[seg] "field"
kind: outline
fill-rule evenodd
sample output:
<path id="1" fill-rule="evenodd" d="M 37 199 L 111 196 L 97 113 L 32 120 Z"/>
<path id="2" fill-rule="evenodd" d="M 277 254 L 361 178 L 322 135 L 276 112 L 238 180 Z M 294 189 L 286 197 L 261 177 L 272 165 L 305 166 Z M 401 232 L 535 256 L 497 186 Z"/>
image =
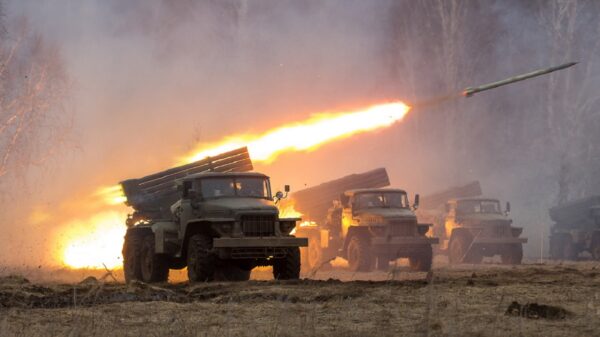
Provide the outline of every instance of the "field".
<path id="1" fill-rule="evenodd" d="M 103 272 L 85 279 L 86 272 L 66 272 L 23 271 L 31 280 L 12 275 L 16 270 L 0 269 L 0 336 L 301 336 L 598 336 L 600 323 L 600 265 L 592 262 L 529 264 L 513 267 L 488 264 L 477 266 L 465 265 L 457 267 L 437 266 L 432 273 L 412 273 L 400 267 L 393 272 L 351 273 L 340 268 L 316 273 L 311 279 L 283 282 L 271 281 L 268 269 L 253 272 L 253 281 L 237 283 L 218 283 L 191 285 L 176 280 L 183 279 L 182 274 L 174 275 L 175 282 L 153 286 L 139 283 L 126 285 L 109 277 L 101 279 Z M 515 301 L 520 304 L 533 303 L 555 307 L 545 308 L 529 307 L 530 311 L 506 315 L 507 309 Z"/>

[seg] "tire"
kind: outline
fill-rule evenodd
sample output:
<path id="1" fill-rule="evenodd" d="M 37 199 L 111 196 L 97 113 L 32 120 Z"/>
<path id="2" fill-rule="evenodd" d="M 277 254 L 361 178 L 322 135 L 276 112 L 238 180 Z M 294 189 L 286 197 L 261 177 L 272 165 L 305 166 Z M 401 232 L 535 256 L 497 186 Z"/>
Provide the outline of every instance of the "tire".
<path id="1" fill-rule="evenodd" d="M 212 250 L 212 238 L 202 234 L 196 234 L 189 239 L 187 255 L 187 266 L 188 278 L 190 282 L 209 282 L 214 280 L 215 274 L 215 266 L 217 262 L 217 256 Z"/>
<path id="2" fill-rule="evenodd" d="M 300 249 L 297 247 L 287 249 L 285 258 L 275 259 L 273 263 L 273 274 L 275 279 L 280 280 L 295 280 L 299 279 L 301 266 Z"/>
<path id="3" fill-rule="evenodd" d="M 501 254 L 501 258 L 502 264 L 509 265 L 517 265 L 522 263 L 523 251 L 522 244 L 513 244 L 511 245 L 507 245 L 504 250 Z"/>
<path id="4" fill-rule="evenodd" d="M 312 270 L 321 266 L 322 260 L 323 255 L 320 246 L 320 236 L 316 233 L 311 233 L 308 237 L 309 242 L 308 247 L 301 247 L 301 266 L 303 271 L 308 272 L 312 271 Z"/>
<path id="5" fill-rule="evenodd" d="M 433 251 L 431 246 L 429 246 L 422 251 L 410 257 L 409 258 L 409 262 L 411 270 L 420 271 L 430 271 L 432 266 L 433 255 Z"/>
<path id="6" fill-rule="evenodd" d="M 590 249 L 593 259 L 597 261 L 600 261 L 600 235 L 597 234 L 593 236 L 593 237 Z"/>
<path id="7" fill-rule="evenodd" d="M 551 237 L 551 244 L 550 251 L 552 259 L 563 260 L 575 260 L 577 256 L 571 235 L 567 234 L 556 234 Z"/>
<path id="8" fill-rule="evenodd" d="M 248 281 L 250 278 L 251 270 L 246 269 L 234 264 L 226 264 L 215 269 L 215 280 L 220 281 L 238 282 L 243 281 Z"/>
<path id="9" fill-rule="evenodd" d="M 169 273 L 169 264 L 168 257 L 165 255 L 155 253 L 155 238 L 153 234 L 147 235 L 143 238 L 140 255 L 140 260 L 142 281 L 148 283 L 167 282 Z"/>
<path id="10" fill-rule="evenodd" d="M 387 271 L 389 270 L 389 266 L 390 260 L 388 257 L 384 256 L 381 256 L 377 257 L 377 270 L 382 271 Z"/>
<path id="11" fill-rule="evenodd" d="M 141 264 L 141 254 L 142 240 L 141 236 L 137 233 L 133 231 L 127 231 L 124 242 L 122 251 L 123 257 L 123 262 L 124 274 L 126 283 L 130 283 L 132 281 L 142 281 Z"/>
<path id="12" fill-rule="evenodd" d="M 564 259 L 563 258 L 563 245 L 564 235 L 557 235 L 555 234 L 550 237 L 550 244 L 549 251 L 551 259 L 558 260 Z"/>
<path id="13" fill-rule="evenodd" d="M 448 255 L 450 264 L 457 264 L 465 262 L 466 258 L 466 254 L 471 242 L 471 238 L 464 234 L 457 234 L 451 236 L 448 249 Z"/>
<path id="14" fill-rule="evenodd" d="M 371 254 L 370 246 L 370 242 L 368 238 L 363 236 L 355 235 L 351 239 L 347 249 L 347 254 L 349 266 L 350 271 L 358 272 L 368 272 L 372 270 L 373 260 Z"/>

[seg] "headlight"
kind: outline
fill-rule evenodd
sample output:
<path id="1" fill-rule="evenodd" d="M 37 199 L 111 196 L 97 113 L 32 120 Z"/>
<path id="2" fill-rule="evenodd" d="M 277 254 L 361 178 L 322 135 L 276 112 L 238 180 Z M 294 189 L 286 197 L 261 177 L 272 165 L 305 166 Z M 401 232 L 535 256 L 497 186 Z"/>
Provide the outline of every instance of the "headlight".
<path id="1" fill-rule="evenodd" d="M 229 222 L 222 222 L 218 223 L 214 223 L 212 226 L 214 230 L 222 234 L 228 235 L 232 233 L 233 227 L 233 223 Z"/>
<path id="2" fill-rule="evenodd" d="M 289 235 L 290 232 L 295 228 L 296 224 L 296 222 L 294 221 L 280 221 L 279 224 L 281 233 L 285 235 Z"/>

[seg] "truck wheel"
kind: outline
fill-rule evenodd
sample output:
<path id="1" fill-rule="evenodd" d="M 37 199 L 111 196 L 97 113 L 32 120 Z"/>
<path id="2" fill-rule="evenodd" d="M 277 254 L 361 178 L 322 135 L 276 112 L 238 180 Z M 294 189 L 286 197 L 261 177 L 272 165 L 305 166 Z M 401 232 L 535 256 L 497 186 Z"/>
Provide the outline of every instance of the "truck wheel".
<path id="1" fill-rule="evenodd" d="M 448 252 L 449 260 L 450 264 L 458 264 L 463 262 L 466 258 L 466 254 L 470 244 L 471 239 L 465 235 L 461 234 L 453 235 L 450 240 L 449 245 Z"/>
<path id="2" fill-rule="evenodd" d="M 215 266 L 217 258 L 214 252 L 212 252 L 212 238 L 202 234 L 197 234 L 192 236 L 189 240 L 187 258 L 188 278 L 190 282 L 209 282 L 214 280 Z"/>
<path id="3" fill-rule="evenodd" d="M 278 280 L 288 280 L 299 279 L 300 275 L 301 264 L 300 259 L 300 251 L 298 247 L 288 249 L 284 258 L 275 259 L 273 263 L 273 270 L 274 278 Z"/>
<path id="4" fill-rule="evenodd" d="M 575 249 L 571 236 L 568 234 L 563 233 L 561 234 L 555 234 L 551 236 L 550 241 L 550 255 L 552 259 L 559 260 L 575 260 L 577 255 Z"/>
<path id="5" fill-rule="evenodd" d="M 559 260 L 563 258 L 563 245 L 564 235 L 559 235 L 553 234 L 550 238 L 550 245 L 549 249 L 550 257 L 555 260 Z"/>
<path id="6" fill-rule="evenodd" d="M 301 247 L 301 261 L 302 269 L 306 272 L 312 271 L 314 268 L 318 268 L 322 262 L 322 254 L 320 242 L 320 236 L 316 233 L 311 233 L 308 237 L 308 247 Z"/>
<path id="7" fill-rule="evenodd" d="M 215 280 L 222 281 L 232 281 L 230 282 L 248 281 L 250 278 L 251 270 L 245 269 L 239 266 L 232 264 L 226 264 L 226 265 L 216 268 L 215 273 Z"/>
<path id="8" fill-rule="evenodd" d="M 371 271 L 372 267 L 373 260 L 371 255 L 369 239 L 362 236 L 356 235 L 352 237 L 348 246 L 347 253 L 349 268 L 351 271 L 355 271 L 366 272 Z"/>
<path id="9" fill-rule="evenodd" d="M 141 265 L 141 255 L 142 239 L 137 233 L 128 231 L 125 237 L 122 252 L 123 256 L 123 260 L 124 274 L 126 283 L 128 283 L 135 280 L 140 281 L 142 280 Z"/>
<path id="10" fill-rule="evenodd" d="M 501 254 L 501 258 L 502 264 L 509 265 L 514 265 L 521 264 L 523 256 L 523 251 L 522 244 L 514 244 L 512 245 L 507 245 Z"/>
<path id="11" fill-rule="evenodd" d="M 380 256 L 378 257 L 377 258 L 377 270 L 382 271 L 387 271 L 389 270 L 389 266 L 390 260 L 387 256 Z"/>
<path id="12" fill-rule="evenodd" d="M 594 260 L 600 260 L 600 235 L 597 234 L 593 236 L 593 237 L 590 249 L 591 251 L 592 257 L 593 255 Z"/>
<path id="13" fill-rule="evenodd" d="M 168 281 L 169 269 L 169 265 L 167 256 L 155 253 L 155 239 L 154 235 L 146 235 L 142 242 L 140 258 L 142 280 L 147 283 L 164 282 Z"/>
<path id="14" fill-rule="evenodd" d="M 427 248 L 420 252 L 409 257 L 410 268 L 416 271 L 430 271 L 431 269 L 433 257 L 432 248 L 433 247 L 429 246 Z"/>

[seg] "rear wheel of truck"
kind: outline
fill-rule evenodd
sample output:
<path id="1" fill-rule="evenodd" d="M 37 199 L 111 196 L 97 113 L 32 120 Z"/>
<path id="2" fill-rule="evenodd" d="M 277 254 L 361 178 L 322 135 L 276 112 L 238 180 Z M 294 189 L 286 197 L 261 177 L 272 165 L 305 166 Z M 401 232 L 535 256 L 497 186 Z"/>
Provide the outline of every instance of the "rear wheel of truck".
<path id="1" fill-rule="evenodd" d="M 596 233 L 598 234 L 594 234 L 592 239 L 591 246 L 590 248 L 593 259 L 597 261 L 600 261 L 600 234 Z"/>
<path id="2" fill-rule="evenodd" d="M 367 272 L 372 270 L 373 259 L 371 255 L 370 244 L 369 239 L 366 237 L 355 235 L 351 239 L 347 249 L 347 253 L 349 268 L 352 271 Z"/>
<path id="3" fill-rule="evenodd" d="M 561 260 L 575 260 L 576 256 L 575 249 L 571 236 L 568 234 L 556 234 L 551 237 L 550 248 L 550 254 L 553 259 Z"/>
<path id="4" fill-rule="evenodd" d="M 155 253 L 155 238 L 153 234 L 144 236 L 142 243 L 140 255 L 142 281 L 148 283 L 165 282 L 168 280 L 169 270 L 169 264 L 168 257 L 164 255 Z"/>
<path id="5" fill-rule="evenodd" d="M 187 264 L 188 278 L 190 282 L 208 282 L 214 280 L 215 269 L 215 265 L 217 261 L 217 256 L 212 250 L 212 238 L 202 234 L 196 234 L 189 239 L 187 255 Z"/>
<path id="6" fill-rule="evenodd" d="M 273 264 L 273 274 L 275 279 L 280 280 L 292 280 L 299 279 L 301 266 L 300 250 L 297 246 L 293 248 L 289 248 L 286 250 L 286 254 L 284 258 L 274 259 Z"/>
<path id="7" fill-rule="evenodd" d="M 430 271 L 432 266 L 433 254 L 432 247 L 430 246 L 425 249 L 413 255 L 409 259 L 410 268 L 416 271 Z"/>
<path id="8" fill-rule="evenodd" d="M 511 245 L 507 245 L 504 250 L 501 254 L 501 259 L 502 263 L 508 265 L 512 265 L 521 264 L 523 256 L 523 251 L 522 244 L 513 244 Z"/>
<path id="9" fill-rule="evenodd" d="M 552 234 L 550 238 L 549 246 L 549 250 L 550 258 L 555 260 L 559 260 L 563 258 L 562 254 L 563 254 L 562 248 L 561 235 Z"/>
<path id="10" fill-rule="evenodd" d="M 128 283 L 132 281 L 142 281 L 141 264 L 141 258 L 142 238 L 136 233 L 132 231 L 128 231 L 126 235 L 122 251 L 123 257 L 123 264 L 125 280 Z"/>

